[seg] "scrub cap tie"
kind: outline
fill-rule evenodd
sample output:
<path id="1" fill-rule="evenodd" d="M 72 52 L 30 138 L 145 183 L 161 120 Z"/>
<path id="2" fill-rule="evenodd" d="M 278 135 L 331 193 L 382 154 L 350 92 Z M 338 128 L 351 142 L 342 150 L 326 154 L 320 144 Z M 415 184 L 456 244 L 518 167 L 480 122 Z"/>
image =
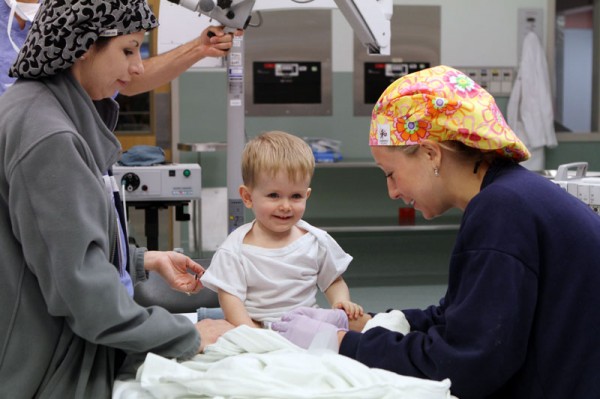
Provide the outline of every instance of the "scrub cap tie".
<path id="1" fill-rule="evenodd" d="M 54 75 L 62 70 L 67 69 L 94 44 L 100 36 L 109 37 L 129 34 L 152 29 L 158 26 L 158 22 L 145 0 L 44 0 L 33 23 L 26 40 L 17 58 L 10 71 L 10 76 L 34 79 Z"/>
<path id="2" fill-rule="evenodd" d="M 453 140 L 483 151 L 494 151 L 505 157 L 521 162 L 531 157 L 529 151 L 507 124 L 491 95 L 462 72 L 446 66 L 438 66 L 406 75 L 393 82 L 382 94 L 373 109 L 370 129 L 369 146 L 394 146 L 415 145 L 426 139 L 439 142 Z"/>

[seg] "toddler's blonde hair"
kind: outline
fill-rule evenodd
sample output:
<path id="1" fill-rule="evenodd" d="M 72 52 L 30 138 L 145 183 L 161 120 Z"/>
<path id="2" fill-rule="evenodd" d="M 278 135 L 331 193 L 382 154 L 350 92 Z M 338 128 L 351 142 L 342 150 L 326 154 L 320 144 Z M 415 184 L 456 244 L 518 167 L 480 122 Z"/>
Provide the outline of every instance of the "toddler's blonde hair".
<path id="1" fill-rule="evenodd" d="M 244 185 L 252 188 L 261 174 L 269 179 L 282 171 L 287 174 L 291 182 L 297 182 L 307 178 L 310 180 L 313 176 L 315 164 L 314 156 L 310 147 L 303 139 L 282 131 L 272 131 L 263 133 L 249 141 L 242 152 L 242 176 Z"/>

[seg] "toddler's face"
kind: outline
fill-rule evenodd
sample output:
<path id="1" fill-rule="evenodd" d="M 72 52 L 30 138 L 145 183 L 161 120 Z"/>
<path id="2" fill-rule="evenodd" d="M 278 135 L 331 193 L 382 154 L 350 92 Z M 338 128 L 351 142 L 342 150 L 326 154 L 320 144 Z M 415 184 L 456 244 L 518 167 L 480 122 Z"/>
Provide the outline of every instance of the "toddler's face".
<path id="1" fill-rule="evenodd" d="M 280 172 L 272 178 L 264 177 L 259 178 L 251 192 L 252 207 L 256 220 L 266 228 L 276 233 L 281 233 L 289 230 L 302 218 L 305 211 L 307 198 L 310 196 L 310 177 L 297 182 L 292 182 L 286 172 Z"/>

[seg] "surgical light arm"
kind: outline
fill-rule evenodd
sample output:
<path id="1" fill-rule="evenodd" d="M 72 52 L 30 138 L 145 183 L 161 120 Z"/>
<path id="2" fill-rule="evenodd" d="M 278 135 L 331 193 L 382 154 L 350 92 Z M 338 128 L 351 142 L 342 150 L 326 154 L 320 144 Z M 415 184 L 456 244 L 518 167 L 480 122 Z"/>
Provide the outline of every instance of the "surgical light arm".
<path id="1" fill-rule="evenodd" d="M 337 6 L 351 26 L 359 41 L 366 47 L 369 54 L 378 55 L 390 55 L 391 27 L 390 23 L 393 12 L 393 5 L 392 0 L 334 0 Z"/>
<path id="2" fill-rule="evenodd" d="M 393 12 L 393 0 L 333 0 L 351 26 L 359 41 L 366 47 L 369 54 L 376 55 L 390 55 L 391 29 L 391 19 Z M 167 0 L 183 7 L 216 20 L 229 29 L 245 29 L 250 21 L 253 8 L 256 0 Z M 282 9 L 300 7 L 296 5 L 291 5 L 291 1 L 277 0 Z"/>
<path id="3" fill-rule="evenodd" d="M 167 0 L 183 7 L 216 20 L 226 27 L 232 29 L 245 29 L 251 18 L 251 13 L 256 0 Z"/>

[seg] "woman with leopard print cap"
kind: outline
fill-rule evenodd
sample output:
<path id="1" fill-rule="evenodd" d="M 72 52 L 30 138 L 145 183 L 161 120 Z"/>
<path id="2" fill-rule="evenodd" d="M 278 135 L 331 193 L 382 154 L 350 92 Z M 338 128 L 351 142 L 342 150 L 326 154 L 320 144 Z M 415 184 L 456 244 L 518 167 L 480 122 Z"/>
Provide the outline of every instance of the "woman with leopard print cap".
<path id="1" fill-rule="evenodd" d="M 185 317 L 172 315 L 159 307 L 143 308 L 132 299 L 132 285 L 145 280 L 148 269 L 157 272 L 176 290 L 195 293 L 202 288 L 198 280 L 187 274 L 187 268 L 201 275 L 203 268 L 183 254 L 147 250 L 129 246 L 120 204 L 112 189 L 109 171 L 120 155 L 121 147 L 112 131 L 118 116 L 118 106 L 111 96 L 128 85 L 132 78 L 145 73 L 139 51 L 145 32 L 157 26 L 157 20 L 144 0 L 45 0 L 41 6 L 11 72 L 18 80 L 0 99 L 0 240 L 0 271 L 3 277 L 0 287 L 0 382 L 2 396 L 14 398 L 49 397 L 74 398 L 110 398 L 115 376 L 124 364 L 135 365 L 150 351 L 170 358 L 187 359 L 196 354 L 232 326 L 223 321 L 205 321 L 194 325 Z"/>

